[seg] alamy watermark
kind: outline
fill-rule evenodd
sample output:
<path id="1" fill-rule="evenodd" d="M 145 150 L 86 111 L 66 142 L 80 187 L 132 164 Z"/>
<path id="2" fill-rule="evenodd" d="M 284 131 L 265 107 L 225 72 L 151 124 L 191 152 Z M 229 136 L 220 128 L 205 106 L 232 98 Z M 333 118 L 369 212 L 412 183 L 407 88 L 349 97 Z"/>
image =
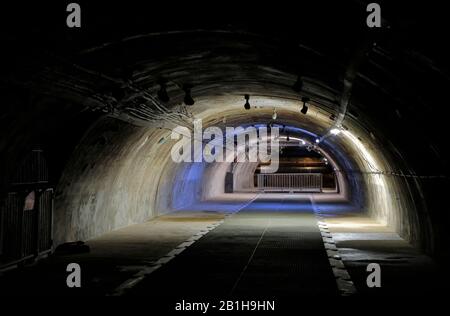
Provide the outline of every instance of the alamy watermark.
<path id="1" fill-rule="evenodd" d="M 67 275 L 66 282 L 67 287 L 72 288 L 80 288 L 81 286 L 81 268 L 79 264 L 75 263 L 69 263 L 66 268 L 66 272 L 71 272 Z"/>
<path id="2" fill-rule="evenodd" d="M 267 125 L 242 127 L 225 127 L 224 130 L 215 126 L 207 128 L 203 130 L 202 124 L 202 120 L 198 119 L 193 121 L 193 130 L 183 126 L 178 126 L 172 130 L 171 139 L 178 140 L 171 149 L 171 156 L 174 162 L 178 163 L 185 162 L 253 162 L 265 164 L 261 171 L 263 173 L 274 173 L 278 170 L 280 149 L 279 142 L 279 128 L 275 126 L 271 127 Z"/>
<path id="3" fill-rule="evenodd" d="M 67 15 L 66 22 L 67 27 L 72 28 L 81 28 L 81 8 L 80 4 L 74 2 L 67 5 L 66 10 L 69 14 Z M 369 13 L 366 19 L 366 23 L 369 28 L 377 28 L 381 27 L 381 6 L 377 3 L 368 3 L 365 10 Z"/>

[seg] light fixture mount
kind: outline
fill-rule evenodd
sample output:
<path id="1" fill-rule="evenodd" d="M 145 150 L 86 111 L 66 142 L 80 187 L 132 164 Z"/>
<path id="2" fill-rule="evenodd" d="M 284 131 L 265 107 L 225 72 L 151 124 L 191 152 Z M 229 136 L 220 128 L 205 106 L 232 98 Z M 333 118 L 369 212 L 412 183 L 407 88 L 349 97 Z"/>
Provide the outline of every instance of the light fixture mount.
<path id="1" fill-rule="evenodd" d="M 244 108 L 247 110 L 249 110 L 251 107 L 249 102 L 250 96 L 251 95 L 245 94 L 244 99 L 245 97 L 246 103 L 245 101 Z"/>
<path id="2" fill-rule="evenodd" d="M 300 112 L 306 115 L 308 110 L 308 108 L 307 103 L 311 100 L 307 97 L 302 97 L 301 100 L 303 103 L 303 104 L 302 108 Z"/>
<path id="3" fill-rule="evenodd" d="M 190 106 L 194 105 L 195 102 L 191 95 L 191 90 L 193 86 L 190 84 L 184 84 L 183 87 L 183 89 L 185 93 L 184 102 L 186 105 Z"/>

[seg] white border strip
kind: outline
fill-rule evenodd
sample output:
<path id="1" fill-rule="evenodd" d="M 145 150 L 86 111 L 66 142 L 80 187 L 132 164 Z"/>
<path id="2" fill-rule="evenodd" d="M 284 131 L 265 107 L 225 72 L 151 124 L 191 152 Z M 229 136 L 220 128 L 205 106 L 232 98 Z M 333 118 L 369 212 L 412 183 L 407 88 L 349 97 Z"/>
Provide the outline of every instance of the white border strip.
<path id="1" fill-rule="evenodd" d="M 145 279 L 145 277 L 157 270 L 165 264 L 169 262 L 205 235 L 214 229 L 219 226 L 224 222 L 226 218 L 237 213 L 255 201 L 259 197 L 260 193 L 258 193 L 249 201 L 245 203 L 235 211 L 225 214 L 225 219 L 223 219 L 207 226 L 206 229 L 201 230 L 180 244 L 164 256 L 160 258 L 146 267 L 142 269 L 120 285 L 112 292 L 111 296 L 119 296 L 123 295 L 127 291 L 134 287 L 138 283 Z"/>
<path id="2" fill-rule="evenodd" d="M 352 280 L 345 266 L 339 253 L 339 249 L 337 248 L 324 217 L 321 211 L 317 207 L 314 200 L 313 196 L 311 194 L 310 198 L 313 209 L 318 222 L 317 221 L 318 225 L 327 254 L 330 265 L 334 274 L 337 286 L 341 296 L 348 296 L 356 294 L 356 289 Z"/>

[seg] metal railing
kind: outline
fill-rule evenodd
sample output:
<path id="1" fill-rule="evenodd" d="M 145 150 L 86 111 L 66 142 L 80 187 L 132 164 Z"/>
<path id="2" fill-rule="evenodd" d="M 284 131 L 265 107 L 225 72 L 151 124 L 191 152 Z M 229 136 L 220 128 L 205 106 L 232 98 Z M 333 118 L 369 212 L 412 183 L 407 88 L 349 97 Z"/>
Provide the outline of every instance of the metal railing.
<path id="1" fill-rule="evenodd" d="M 257 189 L 265 191 L 298 192 L 322 192 L 322 174 L 318 173 L 279 173 L 277 174 L 257 174 Z"/>
<path id="2" fill-rule="evenodd" d="M 52 251 L 53 194 L 53 190 L 50 186 L 49 181 L 48 167 L 42 150 L 36 148 L 23 157 L 21 164 L 17 168 L 15 176 L 12 180 L 10 190 L 0 200 L 0 270 L 30 259 L 40 258 Z"/>
<path id="3" fill-rule="evenodd" d="M 24 200 L 27 194 L 23 192 L 10 192 L 0 207 L 0 269 L 11 264 L 15 264 L 28 259 L 44 255 L 52 250 L 53 189 L 50 188 L 35 190 L 36 198 L 33 209 L 24 209 Z"/>

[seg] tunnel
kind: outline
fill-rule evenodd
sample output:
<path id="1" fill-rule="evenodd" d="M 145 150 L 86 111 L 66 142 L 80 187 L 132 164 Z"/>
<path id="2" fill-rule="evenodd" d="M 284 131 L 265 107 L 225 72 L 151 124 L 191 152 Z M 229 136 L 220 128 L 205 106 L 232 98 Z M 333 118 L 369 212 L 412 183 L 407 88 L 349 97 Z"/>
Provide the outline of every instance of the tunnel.
<path id="1" fill-rule="evenodd" d="M 447 88 L 449 84 L 448 46 L 435 36 L 449 34 L 442 7 L 381 2 L 381 27 L 367 27 L 368 1 L 282 3 L 268 7 L 231 2 L 212 9 L 208 5 L 128 4 L 122 3 L 103 5 L 80 1 L 82 27 L 67 27 L 68 4 L 5 8 L 7 15 L 2 19 L 3 57 L 1 61 L 1 143 L 0 287 L 2 295 L 149 295 L 162 309 L 193 308 L 189 302 L 208 302 L 230 299 L 232 309 L 258 308 L 283 310 L 303 295 L 352 296 L 429 295 L 446 291 L 446 265 L 449 255 L 448 214 L 446 196 L 448 189 Z M 72 263 L 81 271 L 81 281 L 70 285 Z M 270 159 L 254 160 L 263 148 Z"/>

